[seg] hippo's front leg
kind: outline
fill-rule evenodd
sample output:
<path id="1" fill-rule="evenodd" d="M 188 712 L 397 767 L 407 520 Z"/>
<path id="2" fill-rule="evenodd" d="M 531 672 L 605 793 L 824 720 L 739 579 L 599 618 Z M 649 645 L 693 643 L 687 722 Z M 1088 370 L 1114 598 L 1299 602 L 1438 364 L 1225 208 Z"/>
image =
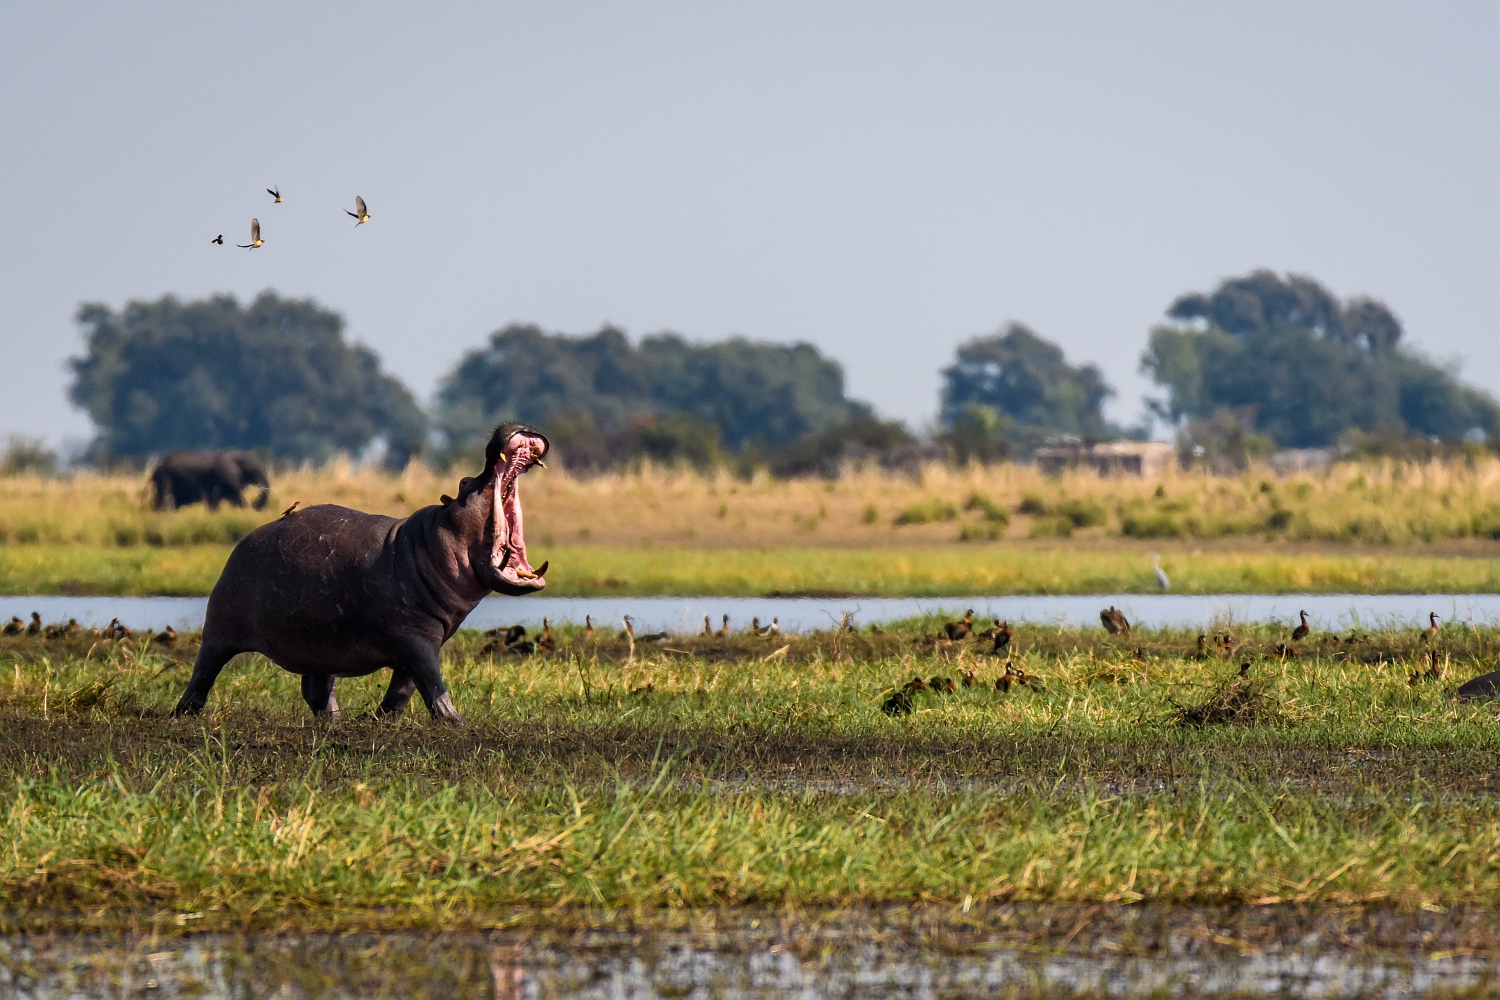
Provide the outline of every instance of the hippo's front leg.
<path id="1" fill-rule="evenodd" d="M 377 711 L 380 716 L 398 716 L 403 712 L 416 690 L 416 685 L 411 676 L 398 668 L 393 670 L 388 690 Z"/>
<path id="2" fill-rule="evenodd" d="M 438 647 L 413 644 L 406 648 L 394 668 L 397 676 L 403 673 L 407 675 L 424 701 L 435 720 L 461 725 L 465 721 L 456 710 L 441 675 Z M 396 679 L 393 675 L 393 691 Z"/>

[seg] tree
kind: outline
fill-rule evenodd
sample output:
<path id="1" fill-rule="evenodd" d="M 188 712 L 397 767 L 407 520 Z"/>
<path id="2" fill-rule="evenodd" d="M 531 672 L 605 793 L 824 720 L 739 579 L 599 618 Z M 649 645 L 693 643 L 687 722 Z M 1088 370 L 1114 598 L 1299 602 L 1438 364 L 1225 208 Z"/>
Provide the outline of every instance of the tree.
<path id="1" fill-rule="evenodd" d="M 1259 270 L 1246 277 L 1225 280 L 1212 295 L 1192 293 L 1178 298 L 1166 312 L 1174 322 L 1154 328 L 1140 365 L 1168 394 L 1150 403 L 1153 412 L 1173 424 L 1206 419 L 1228 409 L 1282 447 L 1326 447 L 1352 430 L 1368 433 L 1414 433 L 1455 442 L 1477 429 L 1500 441 L 1500 408 L 1492 397 L 1459 382 L 1454 373 L 1434 365 L 1400 346 L 1403 326 L 1393 312 L 1380 301 L 1362 297 L 1342 303 L 1314 279 Z"/>
<path id="2" fill-rule="evenodd" d="M 359 453 L 379 438 L 385 442 L 387 464 L 398 467 L 423 446 L 426 420 L 412 395 L 398 379 L 382 372 L 375 352 L 344 340 L 342 316 L 311 301 L 284 299 L 267 290 L 244 309 L 232 295 L 185 303 L 169 295 L 154 302 L 131 301 L 118 313 L 99 303 L 82 305 L 77 319 L 85 329 L 86 353 L 69 361 L 75 377 L 69 391 L 71 402 L 87 411 L 99 432 L 92 448 L 99 457 L 143 458 L 154 453 L 193 448 L 263 449 L 287 459 L 324 461 L 337 452 Z"/>
<path id="3" fill-rule="evenodd" d="M 1096 440 L 1120 435 L 1104 418 L 1101 404 L 1114 392 L 1095 365 L 1068 365 L 1062 350 L 1020 323 L 1012 323 L 1001 333 L 973 338 L 958 348 L 954 365 L 943 370 L 940 422 L 967 442 L 979 443 L 974 436 L 989 419 L 973 407 L 987 407 L 995 418 L 1009 418 L 1016 440 L 1035 445 L 1047 436 L 1069 435 Z"/>
<path id="4" fill-rule="evenodd" d="M 575 467 L 598 467 L 632 454 L 700 463 L 723 447 L 739 452 L 751 446 L 778 450 L 806 436 L 870 415 L 870 407 L 845 396 L 842 367 L 809 344 L 778 345 L 737 338 L 711 344 L 693 344 L 670 332 L 646 338 L 634 347 L 621 331 L 610 326 L 586 336 L 550 334 L 533 325 L 511 325 L 492 334 L 486 347 L 468 352 L 442 382 L 437 397 L 437 420 L 451 453 L 459 452 L 503 420 L 530 422 L 553 438 Z M 705 437 L 705 428 L 716 428 L 716 440 Z M 623 443 L 633 433 L 636 446 Z"/>

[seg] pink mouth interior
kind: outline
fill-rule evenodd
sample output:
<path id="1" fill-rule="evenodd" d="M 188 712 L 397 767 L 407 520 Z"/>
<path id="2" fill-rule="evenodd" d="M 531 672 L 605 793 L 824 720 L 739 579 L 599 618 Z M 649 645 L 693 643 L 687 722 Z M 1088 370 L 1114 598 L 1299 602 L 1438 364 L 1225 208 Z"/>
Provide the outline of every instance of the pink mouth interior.
<path id="1" fill-rule="evenodd" d="M 515 434 L 502 451 L 502 459 L 495 467 L 496 483 L 494 494 L 492 565 L 501 579 L 513 585 L 540 588 L 545 585 L 544 580 L 536 574 L 527 557 L 523 531 L 523 520 L 518 488 L 518 477 L 537 463 L 546 450 L 546 443 L 531 435 Z"/>

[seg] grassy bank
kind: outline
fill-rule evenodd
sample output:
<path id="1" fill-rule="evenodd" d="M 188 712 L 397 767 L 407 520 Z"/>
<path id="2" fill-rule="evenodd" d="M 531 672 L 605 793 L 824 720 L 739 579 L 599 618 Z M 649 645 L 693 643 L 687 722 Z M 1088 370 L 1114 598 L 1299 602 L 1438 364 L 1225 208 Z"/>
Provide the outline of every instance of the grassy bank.
<path id="1" fill-rule="evenodd" d="M 1418 465 L 1391 462 L 1339 465 L 1325 472 L 1280 477 L 1263 468 L 1230 478 L 1171 472 L 1161 480 L 1098 477 L 1087 472 L 1046 479 L 1032 467 L 1007 465 L 959 470 L 931 465 L 917 477 L 858 471 L 832 481 L 751 479 L 657 470 L 580 479 L 557 470 L 531 472 L 522 488 L 529 540 L 540 545 L 723 548 L 924 547 L 1069 538 L 1087 546 L 1112 537 L 1152 542 L 1227 539 L 1243 547 L 1303 543 L 1374 548 L 1471 539 L 1500 555 L 1500 459 Z M 270 504 L 263 510 L 153 512 L 148 508 L 145 476 L 0 477 L 0 546 L 182 547 L 233 542 L 292 503 L 330 502 L 400 517 L 457 489 L 460 471 L 440 475 L 415 464 L 398 477 L 335 463 L 323 468 L 277 472 Z"/>
<path id="2" fill-rule="evenodd" d="M 201 721 L 165 718 L 186 677 L 193 643 L 166 650 L 128 642 L 0 640 L 0 763 L 9 777 L 0 794 L 0 922 L 12 927 L 157 925 L 167 929 L 494 925 L 621 909 L 647 914 L 671 907 L 920 904 L 982 908 L 1006 901 L 1228 903 L 1307 902 L 1500 908 L 1500 818 L 1495 707 L 1454 702 L 1453 682 L 1494 667 L 1500 632 L 1447 627 L 1437 641 L 1439 679 L 1408 683 L 1415 659 L 1430 669 L 1429 647 L 1413 632 L 1372 634 L 1351 646 L 1316 635 L 1293 660 L 1275 653 L 1280 630 L 1236 630 L 1234 653 L 1198 658 L 1192 633 L 1141 633 L 1122 643 L 1096 630 L 1027 629 L 1017 634 L 1012 662 L 1038 683 L 995 690 L 1002 663 L 970 643 L 938 644 L 927 622 L 910 630 L 781 638 L 681 639 L 649 649 L 567 635 L 553 655 L 477 657 L 482 637 L 463 634 L 445 651 L 445 670 L 467 728 L 433 727 L 417 709 L 395 724 L 370 721 L 384 678 L 342 680 L 343 719 L 313 723 L 298 699 L 295 678 L 254 657 L 229 667 Z M 912 675 L 958 677 L 970 669 L 981 683 L 946 694 L 917 692 L 910 715 L 886 716 L 881 701 Z"/>
<path id="3" fill-rule="evenodd" d="M 1145 593 L 1158 591 L 1150 556 L 1159 549 L 1175 593 L 1490 593 L 1500 591 L 1500 561 L 1481 549 L 1472 554 L 1374 553 L 1291 548 L 1241 549 L 1129 544 L 1089 545 L 1056 541 L 934 547 L 723 549 L 557 545 L 532 547 L 534 561 L 550 559 L 547 594 L 555 596 L 689 595 L 752 596 L 838 593 L 863 596 L 943 596 L 1094 593 Z M 223 544 L 175 547 L 64 545 L 0 546 L 0 594 L 207 595 L 232 547 Z"/>

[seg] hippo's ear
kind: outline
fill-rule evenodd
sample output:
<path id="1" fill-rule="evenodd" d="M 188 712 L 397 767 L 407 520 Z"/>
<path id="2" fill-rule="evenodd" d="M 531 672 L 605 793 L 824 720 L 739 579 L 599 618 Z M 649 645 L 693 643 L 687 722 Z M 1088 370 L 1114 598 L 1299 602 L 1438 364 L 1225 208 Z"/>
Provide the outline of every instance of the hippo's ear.
<path id="1" fill-rule="evenodd" d="M 445 494 L 440 496 L 440 503 L 445 506 L 453 501 L 454 498 Z"/>

